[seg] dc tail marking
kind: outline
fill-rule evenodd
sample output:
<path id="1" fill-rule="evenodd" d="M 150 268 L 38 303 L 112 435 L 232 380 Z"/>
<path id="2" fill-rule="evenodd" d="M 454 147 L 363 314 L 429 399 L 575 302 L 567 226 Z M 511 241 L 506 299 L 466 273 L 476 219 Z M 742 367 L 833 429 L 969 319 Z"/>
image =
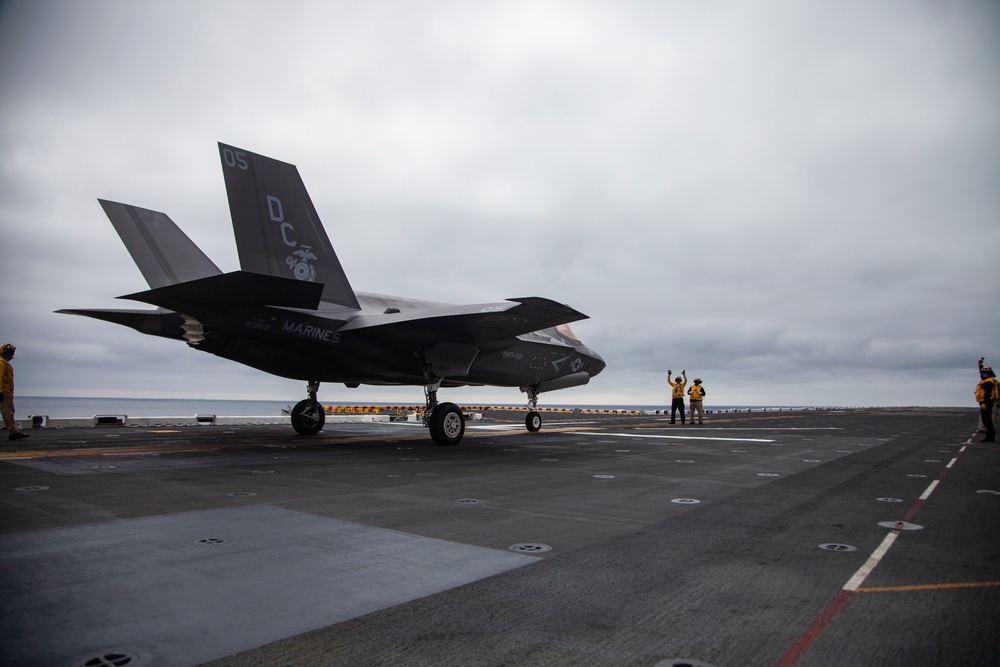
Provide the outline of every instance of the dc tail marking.
<path id="1" fill-rule="evenodd" d="M 231 146 L 219 143 L 219 147 L 241 267 L 246 272 L 289 278 L 322 285 L 322 300 L 360 310 L 359 303 L 295 166 Z"/>

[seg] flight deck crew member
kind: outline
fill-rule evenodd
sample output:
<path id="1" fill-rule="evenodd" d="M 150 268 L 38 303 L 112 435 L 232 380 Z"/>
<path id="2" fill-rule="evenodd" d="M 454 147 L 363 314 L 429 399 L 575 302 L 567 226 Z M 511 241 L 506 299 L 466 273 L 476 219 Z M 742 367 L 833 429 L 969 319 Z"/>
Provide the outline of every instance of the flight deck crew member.
<path id="1" fill-rule="evenodd" d="M 686 374 L 686 370 L 682 370 L 683 381 L 674 382 L 671 378 L 672 370 L 668 370 L 668 382 L 672 388 L 671 418 L 670 423 L 674 424 L 676 420 L 676 414 L 678 410 L 680 411 L 681 423 L 685 425 L 685 418 L 684 393 L 687 382 Z"/>
<path id="2" fill-rule="evenodd" d="M 690 398 L 690 417 L 692 424 L 696 423 L 696 411 L 698 416 L 697 421 L 698 424 L 703 424 L 703 398 L 706 393 L 704 389 L 701 385 L 703 381 L 699 378 L 693 379 L 693 386 L 686 391 Z"/>
<path id="3" fill-rule="evenodd" d="M 989 366 L 983 366 L 980 371 L 981 380 L 978 384 L 975 391 L 975 397 L 980 408 L 980 414 L 982 422 L 986 430 L 986 435 L 980 442 L 995 442 L 995 428 L 992 415 L 993 408 L 1000 392 L 1000 387 L 993 371 Z"/>
<path id="4" fill-rule="evenodd" d="M 14 390 L 14 378 L 13 367 L 9 362 L 14 356 L 16 347 L 9 343 L 0 346 L 0 412 L 9 435 L 8 440 L 15 440 L 30 437 L 25 433 L 19 430 L 14 418 L 15 409 L 13 400 Z"/>
<path id="5" fill-rule="evenodd" d="M 998 424 L 1000 424 L 1000 405 L 1000 396 L 994 402 L 992 413 L 992 421 L 995 429 Z M 981 357 L 978 361 L 978 367 L 980 374 L 984 367 L 984 362 L 985 358 Z M 985 424 L 983 423 L 978 431 L 985 434 Z M 995 370 L 993 376 L 995 379 Z"/>

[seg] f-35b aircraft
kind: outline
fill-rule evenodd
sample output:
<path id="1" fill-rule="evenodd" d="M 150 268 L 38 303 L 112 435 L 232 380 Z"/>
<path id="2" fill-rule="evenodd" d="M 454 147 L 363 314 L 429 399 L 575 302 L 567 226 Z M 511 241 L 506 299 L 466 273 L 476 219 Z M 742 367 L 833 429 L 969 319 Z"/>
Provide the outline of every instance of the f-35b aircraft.
<path id="1" fill-rule="evenodd" d="M 455 404 L 436 400 L 439 388 L 467 385 L 517 387 L 528 396 L 527 430 L 538 431 L 542 422 L 536 406 L 541 392 L 583 385 L 605 368 L 605 361 L 574 336 L 567 324 L 587 317 L 568 306 L 536 296 L 464 305 L 456 305 L 353 291 L 295 166 L 222 143 L 218 144 L 242 270 L 224 274 L 164 213 L 104 200 L 99 201 L 151 289 L 119 297 L 154 305 L 156 309 L 65 309 L 56 312 L 82 315 L 130 327 L 142 333 L 185 341 L 189 346 L 275 375 L 306 381 L 308 397 L 296 404 L 290 417 L 298 434 L 317 434 L 324 425 L 325 413 L 316 396 L 320 383 L 423 386 L 426 400 L 423 420 L 437 445 L 455 445 L 464 437 L 464 414 Z"/>

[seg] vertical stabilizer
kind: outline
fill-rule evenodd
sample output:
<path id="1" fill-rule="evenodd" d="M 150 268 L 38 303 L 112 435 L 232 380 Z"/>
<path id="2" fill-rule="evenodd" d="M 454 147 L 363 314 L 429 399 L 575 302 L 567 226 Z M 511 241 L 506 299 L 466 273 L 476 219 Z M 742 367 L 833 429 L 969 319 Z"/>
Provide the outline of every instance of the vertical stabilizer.
<path id="1" fill-rule="evenodd" d="M 219 148 L 241 266 L 245 271 L 323 284 L 322 300 L 354 308 L 361 308 L 295 166 L 247 151 L 220 143 Z"/>
<path id="2" fill-rule="evenodd" d="M 158 288 L 221 274 L 220 270 L 177 226 L 168 216 L 162 213 L 134 206 L 98 199 L 101 205 L 151 289 Z"/>

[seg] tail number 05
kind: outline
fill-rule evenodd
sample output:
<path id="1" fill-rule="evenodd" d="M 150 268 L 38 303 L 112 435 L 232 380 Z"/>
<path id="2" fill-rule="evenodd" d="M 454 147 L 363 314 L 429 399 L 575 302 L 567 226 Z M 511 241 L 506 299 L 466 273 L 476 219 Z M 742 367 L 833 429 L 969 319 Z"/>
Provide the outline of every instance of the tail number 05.
<path id="1" fill-rule="evenodd" d="M 242 170 L 248 170 L 249 166 L 246 160 L 245 152 L 241 151 L 234 151 L 230 148 L 227 147 L 222 149 L 222 154 L 224 162 L 228 167 L 238 167 Z"/>

